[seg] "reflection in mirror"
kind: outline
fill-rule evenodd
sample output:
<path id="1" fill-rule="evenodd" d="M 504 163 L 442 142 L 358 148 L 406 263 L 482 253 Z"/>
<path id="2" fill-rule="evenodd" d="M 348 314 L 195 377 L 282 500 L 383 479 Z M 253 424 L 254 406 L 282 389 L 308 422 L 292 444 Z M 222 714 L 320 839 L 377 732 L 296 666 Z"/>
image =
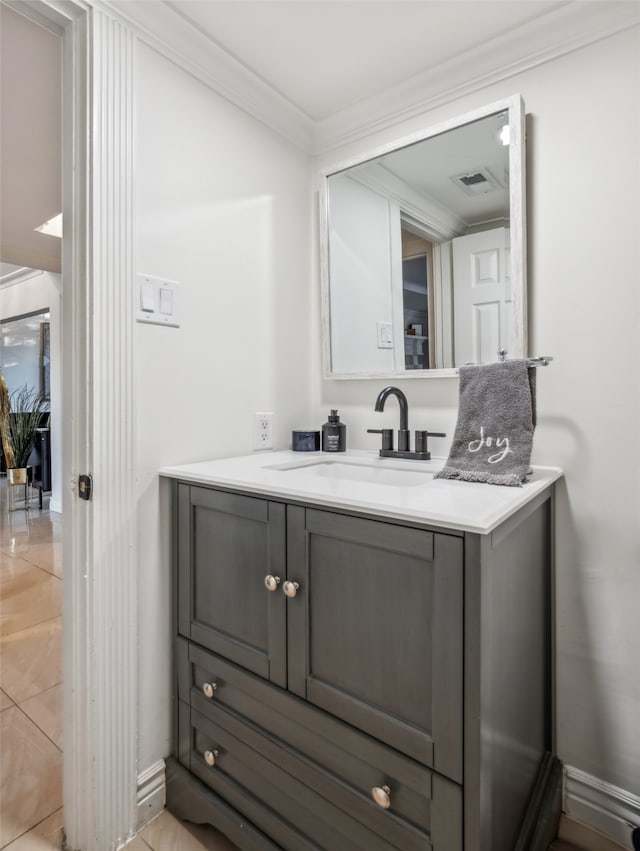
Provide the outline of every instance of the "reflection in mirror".
<path id="1" fill-rule="evenodd" d="M 324 252 L 323 263 L 325 372 L 330 377 L 374 377 L 454 374 L 455 367 L 465 363 L 494 361 L 503 348 L 509 357 L 525 356 L 524 184 L 522 130 L 524 115 L 521 98 L 515 97 L 436 128 L 347 167 L 324 174 Z"/>

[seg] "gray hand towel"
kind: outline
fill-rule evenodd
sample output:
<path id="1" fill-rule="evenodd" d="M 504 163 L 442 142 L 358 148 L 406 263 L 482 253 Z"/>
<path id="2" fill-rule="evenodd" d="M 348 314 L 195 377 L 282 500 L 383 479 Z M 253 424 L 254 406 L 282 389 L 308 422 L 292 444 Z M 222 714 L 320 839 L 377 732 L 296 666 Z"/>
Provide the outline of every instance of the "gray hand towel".
<path id="1" fill-rule="evenodd" d="M 446 465 L 435 477 L 520 487 L 530 471 L 529 465 L 536 419 L 535 406 L 535 369 L 528 367 L 526 360 L 511 360 L 506 362 L 460 367 L 459 407 L 457 423 L 451 448 Z"/>

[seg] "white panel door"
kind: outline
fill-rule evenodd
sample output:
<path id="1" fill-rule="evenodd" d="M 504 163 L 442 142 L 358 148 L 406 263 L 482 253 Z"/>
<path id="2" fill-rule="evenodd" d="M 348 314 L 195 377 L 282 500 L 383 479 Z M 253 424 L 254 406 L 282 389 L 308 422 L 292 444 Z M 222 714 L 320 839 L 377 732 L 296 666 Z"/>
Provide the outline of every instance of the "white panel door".
<path id="1" fill-rule="evenodd" d="M 509 353 L 512 332 L 509 242 L 509 229 L 498 228 L 453 239 L 454 325 L 455 365 L 459 366 L 469 362 L 476 363 L 496 361 L 498 350 L 504 348 Z"/>

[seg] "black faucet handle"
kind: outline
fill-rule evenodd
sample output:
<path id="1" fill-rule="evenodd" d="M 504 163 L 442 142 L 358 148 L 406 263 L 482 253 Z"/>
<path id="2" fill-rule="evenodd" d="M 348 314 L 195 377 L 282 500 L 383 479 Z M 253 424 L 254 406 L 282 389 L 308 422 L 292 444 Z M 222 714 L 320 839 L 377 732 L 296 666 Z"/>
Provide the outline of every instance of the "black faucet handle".
<path id="1" fill-rule="evenodd" d="M 368 429 L 366 433 L 374 433 L 382 435 L 382 450 L 393 450 L 393 429 L 387 428 L 381 429 Z"/>
<path id="2" fill-rule="evenodd" d="M 428 448 L 428 437 L 446 437 L 446 433 L 441 433 L 431 432 L 427 430 L 416 430 L 415 435 L 415 452 L 422 452 L 430 455 Z"/>

